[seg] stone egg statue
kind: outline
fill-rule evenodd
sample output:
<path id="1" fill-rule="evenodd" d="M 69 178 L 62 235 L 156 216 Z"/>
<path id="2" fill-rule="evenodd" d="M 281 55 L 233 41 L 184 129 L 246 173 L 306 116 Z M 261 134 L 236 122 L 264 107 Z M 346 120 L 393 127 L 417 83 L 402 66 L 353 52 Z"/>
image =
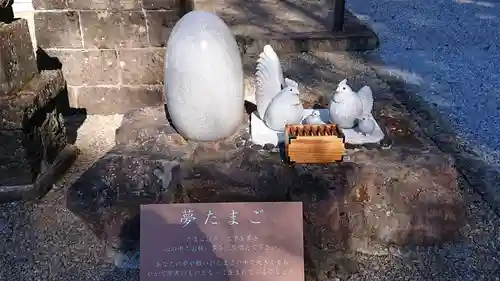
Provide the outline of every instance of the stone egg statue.
<path id="1" fill-rule="evenodd" d="M 178 132 L 188 140 L 201 141 L 213 141 L 226 138 L 234 134 L 242 122 L 244 109 L 244 84 L 241 58 L 236 41 L 229 27 L 215 14 L 201 11 L 192 11 L 183 16 L 175 25 L 168 40 L 165 58 L 165 102 L 171 121 Z"/>

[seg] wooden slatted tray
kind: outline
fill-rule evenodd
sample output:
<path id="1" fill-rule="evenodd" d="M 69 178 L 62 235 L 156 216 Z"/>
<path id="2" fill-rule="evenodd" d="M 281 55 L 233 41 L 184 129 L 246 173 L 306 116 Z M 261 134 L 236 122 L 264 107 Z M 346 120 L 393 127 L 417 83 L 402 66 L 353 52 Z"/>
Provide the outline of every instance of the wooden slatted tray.
<path id="1" fill-rule="evenodd" d="M 345 149 L 345 142 L 344 137 L 336 125 L 332 124 L 327 124 L 323 125 L 287 125 L 285 129 L 285 156 L 289 163 L 312 164 L 322 164 L 326 163 L 339 162 L 343 160 Z"/>

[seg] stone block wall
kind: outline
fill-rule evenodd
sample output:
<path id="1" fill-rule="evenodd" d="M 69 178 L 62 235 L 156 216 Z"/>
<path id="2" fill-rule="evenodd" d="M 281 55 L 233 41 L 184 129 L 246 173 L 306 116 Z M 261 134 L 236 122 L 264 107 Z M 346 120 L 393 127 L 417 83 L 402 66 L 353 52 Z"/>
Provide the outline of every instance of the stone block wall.
<path id="1" fill-rule="evenodd" d="M 86 109 L 89 114 L 103 114 L 124 113 L 132 108 L 163 103 L 163 64 L 164 48 L 170 32 L 176 21 L 189 10 L 190 5 L 182 0 L 33 0 L 35 29 L 37 45 L 51 57 L 57 57 L 62 64 L 63 73 L 68 84 L 68 93 L 71 106 Z"/>

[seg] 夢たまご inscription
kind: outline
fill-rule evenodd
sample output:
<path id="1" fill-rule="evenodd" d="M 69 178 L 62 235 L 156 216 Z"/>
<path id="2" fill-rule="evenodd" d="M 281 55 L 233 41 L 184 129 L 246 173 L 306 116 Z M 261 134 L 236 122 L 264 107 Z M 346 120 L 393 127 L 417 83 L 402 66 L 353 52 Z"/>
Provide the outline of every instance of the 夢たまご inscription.
<path id="1" fill-rule="evenodd" d="M 184 227 L 188 225 L 197 219 L 196 214 L 193 210 L 188 208 L 183 210 L 181 216 L 180 220 L 180 224 Z M 215 213 L 210 208 L 204 215 L 204 224 L 215 224 L 213 225 L 219 224 Z M 229 214 L 227 221 L 229 225 L 234 225 L 239 224 L 237 217 L 239 212 L 233 209 L 232 209 Z M 249 219 L 248 222 L 252 224 L 260 224 L 261 222 L 257 219 Z M 258 210 L 254 210 L 253 213 L 256 215 L 260 215 L 265 211 L 262 209 Z"/>
<path id="2" fill-rule="evenodd" d="M 151 205 L 141 206 L 141 281 L 158 280 L 165 277 L 174 280 L 245 281 L 256 280 L 263 281 L 270 280 L 304 281 L 303 250 L 302 207 L 300 202 L 274 203 L 209 203 L 187 204 Z"/>

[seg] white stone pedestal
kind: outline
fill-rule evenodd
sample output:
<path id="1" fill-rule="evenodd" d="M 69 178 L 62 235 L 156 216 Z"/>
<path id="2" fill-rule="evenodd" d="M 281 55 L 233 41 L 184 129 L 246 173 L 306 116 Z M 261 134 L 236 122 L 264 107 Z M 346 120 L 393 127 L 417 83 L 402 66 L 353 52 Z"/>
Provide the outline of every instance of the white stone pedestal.
<path id="1" fill-rule="evenodd" d="M 345 143 L 354 145 L 375 144 L 379 143 L 384 139 L 385 135 L 376 121 L 370 113 L 369 118 L 372 119 L 376 124 L 373 134 L 365 136 L 357 131 L 356 128 L 350 129 L 339 129 L 344 135 L 345 139 Z"/>
<path id="2" fill-rule="evenodd" d="M 269 143 L 275 146 L 284 141 L 284 133 L 282 132 L 276 131 L 269 129 L 259 117 L 258 117 L 255 112 L 250 115 L 250 130 L 252 142 L 256 144 L 262 145 L 262 146 Z M 328 124 L 329 116 L 328 110 L 319 109 L 321 120 Z M 314 109 L 304 109 L 303 119 L 308 116 L 312 113 Z"/>
<path id="3" fill-rule="evenodd" d="M 254 143 L 262 146 L 269 143 L 277 146 L 279 143 L 284 141 L 284 133 L 282 132 L 276 131 L 269 129 L 259 117 L 253 112 L 250 117 L 250 131 L 253 144 Z M 385 135 L 372 115 L 369 117 L 375 120 L 376 126 L 374 132 L 370 135 L 366 136 L 356 131 L 356 128 L 350 129 L 340 129 L 345 137 L 345 143 L 354 145 L 373 144 L 380 143 L 383 139 Z M 329 113 L 328 109 L 304 109 L 303 119 L 308 116 L 315 110 L 319 110 L 321 120 L 329 124 Z"/>

